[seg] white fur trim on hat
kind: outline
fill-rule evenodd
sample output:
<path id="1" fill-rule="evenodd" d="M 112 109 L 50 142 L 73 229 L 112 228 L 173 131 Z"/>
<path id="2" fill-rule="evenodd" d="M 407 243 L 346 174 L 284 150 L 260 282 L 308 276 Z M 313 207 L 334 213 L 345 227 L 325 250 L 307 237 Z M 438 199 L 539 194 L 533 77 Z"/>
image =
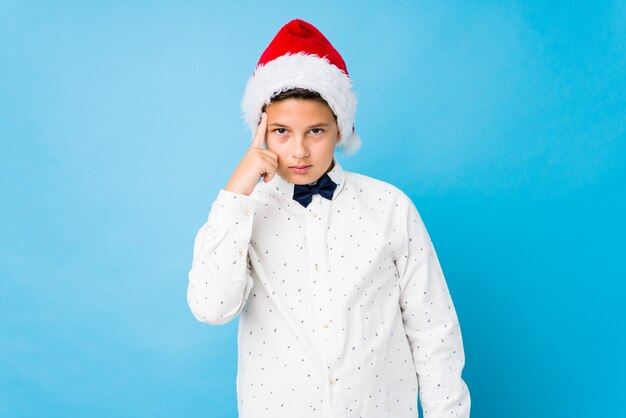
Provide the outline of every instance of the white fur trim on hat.
<path id="1" fill-rule="evenodd" d="M 271 61 L 264 65 L 258 66 L 255 72 L 248 81 L 242 102 L 242 109 L 245 122 L 254 134 L 260 121 L 261 111 L 264 105 L 268 105 L 275 94 L 294 88 L 302 88 L 319 93 L 329 106 L 337 118 L 341 139 L 337 145 L 345 154 L 353 154 L 360 148 L 361 142 L 359 137 L 353 130 L 357 101 L 356 96 L 352 90 L 352 83 L 350 77 L 336 66 L 330 63 L 327 59 L 312 55 L 301 53 L 283 55 Z"/>

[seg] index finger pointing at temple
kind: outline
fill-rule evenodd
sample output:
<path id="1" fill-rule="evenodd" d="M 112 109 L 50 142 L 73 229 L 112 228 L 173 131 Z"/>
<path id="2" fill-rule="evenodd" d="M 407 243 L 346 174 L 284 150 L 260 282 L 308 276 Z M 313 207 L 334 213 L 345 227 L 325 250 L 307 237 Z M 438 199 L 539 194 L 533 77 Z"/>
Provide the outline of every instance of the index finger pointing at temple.
<path id="1" fill-rule="evenodd" d="M 262 148 L 264 144 L 267 130 L 267 115 L 264 111 L 261 116 L 261 120 L 259 124 L 254 137 L 252 141 L 252 147 Z"/>

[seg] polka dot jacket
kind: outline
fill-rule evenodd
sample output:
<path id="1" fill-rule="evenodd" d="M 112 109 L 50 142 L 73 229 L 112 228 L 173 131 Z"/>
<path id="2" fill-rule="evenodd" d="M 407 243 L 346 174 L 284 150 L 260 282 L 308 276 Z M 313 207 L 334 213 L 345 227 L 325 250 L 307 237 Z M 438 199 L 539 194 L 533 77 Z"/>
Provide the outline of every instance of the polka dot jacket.
<path id="1" fill-rule="evenodd" d="M 210 324 L 224 324 L 239 315 L 237 393 L 239 418 L 416 418 L 418 393 L 425 418 L 469 417 L 470 395 L 461 375 L 464 364 L 464 353 L 459 322 L 435 250 L 419 214 L 409 197 L 391 184 L 344 170 L 336 160 L 328 175 L 338 184 L 331 201 L 316 194 L 306 208 L 292 199 L 294 185 L 277 175 L 268 183 L 260 182 L 250 196 L 221 190 L 211 208 L 208 220 L 197 233 L 187 292 L 188 305 L 197 320 Z"/>

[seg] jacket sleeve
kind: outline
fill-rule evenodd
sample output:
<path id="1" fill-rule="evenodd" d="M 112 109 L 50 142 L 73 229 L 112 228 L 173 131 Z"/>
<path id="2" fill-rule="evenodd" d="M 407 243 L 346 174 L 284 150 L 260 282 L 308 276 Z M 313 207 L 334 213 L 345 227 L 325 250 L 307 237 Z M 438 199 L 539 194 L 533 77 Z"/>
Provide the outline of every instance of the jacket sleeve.
<path id="1" fill-rule="evenodd" d="M 405 195 L 405 208 L 402 221 L 402 229 L 406 231 L 403 246 L 396 259 L 399 274 L 400 296 L 400 306 L 405 330 L 411 349 L 418 378 L 420 401 L 425 418 L 460 417 L 469 418 L 470 410 L 470 397 L 468 389 L 461 376 L 464 365 L 464 352 L 460 327 L 453 303 L 435 250 L 425 226 L 412 201 Z"/>
<path id="2" fill-rule="evenodd" d="M 192 266 L 188 275 L 187 302 L 193 314 L 199 321 L 214 325 L 223 324 L 235 318 L 244 306 L 253 283 L 250 273 L 250 264 L 248 256 L 248 247 L 252 230 L 254 207 L 254 200 L 249 196 L 221 189 L 212 206 L 207 221 L 200 229 L 195 237 Z"/>

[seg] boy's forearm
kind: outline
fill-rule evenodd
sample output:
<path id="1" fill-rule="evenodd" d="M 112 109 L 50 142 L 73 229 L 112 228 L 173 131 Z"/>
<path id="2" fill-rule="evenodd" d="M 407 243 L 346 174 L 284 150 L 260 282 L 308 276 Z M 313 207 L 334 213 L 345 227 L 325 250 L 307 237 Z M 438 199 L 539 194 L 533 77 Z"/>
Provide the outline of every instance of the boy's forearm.
<path id="1" fill-rule="evenodd" d="M 221 190 L 212 206 L 208 220 L 199 230 L 195 240 L 192 267 L 189 273 L 188 294 L 188 304 L 195 317 L 200 321 L 212 324 L 223 324 L 233 319 L 241 310 L 252 285 L 248 263 L 248 248 L 252 227 L 254 207 L 252 199 L 248 196 Z"/>
<path id="2" fill-rule="evenodd" d="M 437 418 L 451 416 L 469 418 L 470 398 L 468 389 L 461 375 L 465 362 L 465 357 L 460 326 L 452 301 L 436 258 L 433 251 L 429 265 L 424 266 L 429 273 L 419 281 L 432 282 L 423 286 L 410 284 L 411 290 L 406 289 L 402 296 L 404 301 L 403 312 L 405 331 L 411 345 L 420 391 L 420 400 L 425 418 Z"/>
<path id="3" fill-rule="evenodd" d="M 439 322 L 427 328 L 428 332 L 418 336 L 414 334 L 414 338 L 420 345 L 419 350 L 413 350 L 420 391 L 420 400 L 425 418 L 436 418 L 452 416 L 465 418 L 469 418 L 470 404 L 470 393 L 462 377 L 465 359 L 460 327 L 456 316 L 453 312 L 448 315 L 441 315 Z"/>

